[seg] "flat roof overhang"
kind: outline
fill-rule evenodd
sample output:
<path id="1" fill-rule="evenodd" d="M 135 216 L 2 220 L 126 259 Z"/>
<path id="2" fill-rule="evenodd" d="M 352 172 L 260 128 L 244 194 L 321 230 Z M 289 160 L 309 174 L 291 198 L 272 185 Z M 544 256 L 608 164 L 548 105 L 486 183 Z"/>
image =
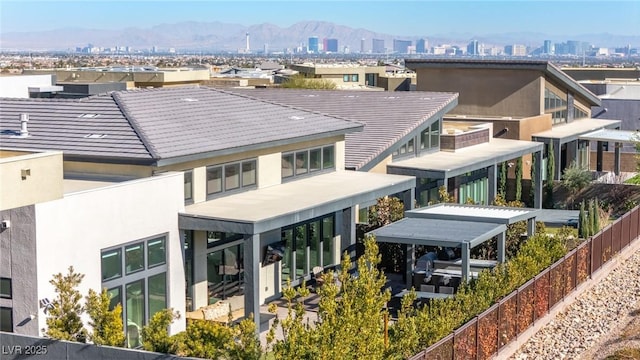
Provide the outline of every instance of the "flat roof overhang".
<path id="1" fill-rule="evenodd" d="M 419 245 L 431 246 L 454 247 L 461 248 L 463 244 L 468 243 L 470 249 L 506 231 L 506 225 L 500 224 L 481 222 L 436 219 L 420 218 L 413 218 L 409 217 L 398 221 L 378 229 L 374 230 L 368 233 L 375 235 L 377 241 L 382 242 Z"/>
<path id="2" fill-rule="evenodd" d="M 405 216 L 411 218 L 421 218 L 475 222 L 489 223 L 509 225 L 516 222 L 534 219 L 541 214 L 541 210 L 529 208 L 473 205 L 453 204 L 438 204 L 405 212 Z"/>
<path id="3" fill-rule="evenodd" d="M 532 134 L 532 139 L 535 140 L 543 138 L 548 139 L 559 139 L 560 143 L 564 143 L 579 139 L 581 135 L 596 131 L 596 130 L 617 128 L 621 126 L 621 120 L 608 120 L 588 118 L 574 121 L 569 123 L 552 127 L 552 129 L 538 133 Z"/>
<path id="4" fill-rule="evenodd" d="M 543 150 L 544 144 L 537 142 L 501 139 L 494 138 L 489 142 L 460 149 L 454 152 L 441 151 L 399 161 L 387 165 L 388 173 L 403 175 L 410 175 L 422 178 L 444 179 L 454 177 L 472 171 L 482 169 L 506 161 Z"/>
<path id="5" fill-rule="evenodd" d="M 598 141 L 607 142 L 630 143 L 634 144 L 640 140 L 640 133 L 637 131 L 622 130 L 608 129 L 601 129 L 579 136 L 579 139 L 583 140 Z"/>
<path id="6" fill-rule="evenodd" d="M 348 208 L 357 204 L 371 203 L 382 197 L 409 190 L 415 187 L 416 181 L 414 177 L 350 171 L 338 171 L 330 173 L 314 176 L 264 188 L 240 193 L 186 206 L 184 213 L 179 214 L 179 225 L 180 229 L 220 231 L 248 234 L 257 234 L 276 229 Z"/>

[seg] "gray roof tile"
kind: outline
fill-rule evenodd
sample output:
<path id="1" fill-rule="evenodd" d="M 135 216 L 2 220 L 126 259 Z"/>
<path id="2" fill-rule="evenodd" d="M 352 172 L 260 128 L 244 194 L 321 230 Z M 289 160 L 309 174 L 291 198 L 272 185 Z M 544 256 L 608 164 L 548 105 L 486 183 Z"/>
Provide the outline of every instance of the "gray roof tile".
<path id="1" fill-rule="evenodd" d="M 359 169 L 366 165 L 411 132 L 429 120 L 439 112 L 451 108 L 457 104 L 458 93 L 417 92 L 392 92 L 286 89 L 234 89 L 230 91 L 266 100 L 332 115 L 338 116 L 365 124 L 363 132 L 346 134 L 346 166 L 350 168 Z"/>

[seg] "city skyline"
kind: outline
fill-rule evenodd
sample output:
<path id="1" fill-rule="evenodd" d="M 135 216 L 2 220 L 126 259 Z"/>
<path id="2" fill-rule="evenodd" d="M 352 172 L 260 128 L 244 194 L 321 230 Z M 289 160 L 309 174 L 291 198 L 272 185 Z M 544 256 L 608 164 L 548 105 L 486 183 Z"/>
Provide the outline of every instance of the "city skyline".
<path id="1" fill-rule="evenodd" d="M 424 36 L 451 33 L 478 36 L 510 32 L 528 32 L 543 33 L 553 36 L 567 36 L 604 32 L 617 35 L 640 35 L 640 3 L 633 1 L 526 1 L 522 0 L 504 1 L 432 1 L 428 2 L 408 1 L 391 2 L 354 0 L 341 2 L 332 1 L 329 7 L 326 2 L 310 1 L 191 1 L 187 2 L 171 1 L 26 1 L 7 0 L 0 2 L 0 33 L 44 31 L 66 28 L 119 29 L 128 27 L 147 28 L 165 23 L 175 23 L 184 21 L 205 22 L 218 22 L 246 25 L 269 23 L 283 27 L 291 26 L 297 22 L 313 20 L 332 22 L 354 28 L 361 28 L 401 36 Z M 575 20 L 567 26 L 567 19 Z M 595 20 L 601 27 L 594 27 Z"/>

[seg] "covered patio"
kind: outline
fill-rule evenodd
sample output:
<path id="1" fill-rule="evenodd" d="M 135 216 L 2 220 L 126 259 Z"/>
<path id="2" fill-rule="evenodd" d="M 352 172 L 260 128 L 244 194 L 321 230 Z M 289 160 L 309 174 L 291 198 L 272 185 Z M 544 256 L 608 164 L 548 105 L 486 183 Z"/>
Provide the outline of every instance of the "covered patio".
<path id="1" fill-rule="evenodd" d="M 579 140 L 594 141 L 598 142 L 596 148 L 597 150 L 596 171 L 602 172 L 603 166 L 603 153 L 605 145 L 610 142 L 614 142 L 614 172 L 616 175 L 620 175 L 620 149 L 623 144 L 635 144 L 639 140 L 637 131 L 633 131 L 613 129 L 601 129 L 579 136 Z"/>
<path id="2" fill-rule="evenodd" d="M 282 284 L 289 278 L 294 285 L 310 277 L 312 268 L 316 266 L 330 267 L 339 264 L 341 252 L 355 243 L 355 225 L 357 205 L 374 203 L 380 197 L 398 194 L 410 210 L 413 203 L 415 178 L 404 176 L 346 171 L 336 171 L 299 180 L 227 196 L 187 206 L 179 216 L 179 228 L 193 233 L 191 246 L 185 253 L 185 261 L 190 260 L 191 280 L 187 281 L 195 309 L 209 304 L 210 277 L 228 266 L 237 266 L 237 272 L 242 274 L 245 317 L 253 313 L 256 324 L 260 323 L 260 305 L 280 297 Z M 223 268 L 210 262 L 210 255 L 219 251 L 224 258 L 229 247 L 233 250 L 237 262 L 227 264 L 223 260 Z M 269 248 L 282 245 L 280 258 L 272 261 L 268 256 Z"/>
<path id="3" fill-rule="evenodd" d="M 554 157 L 556 162 L 554 180 L 560 180 L 564 169 L 571 165 L 572 161 L 581 166 L 588 166 L 589 162 L 589 139 L 582 138 L 581 136 L 601 130 L 619 129 L 621 125 L 621 120 L 614 120 L 592 119 L 585 119 L 575 120 L 569 123 L 555 126 L 548 130 L 538 133 L 532 134 L 532 140 L 545 143 L 547 147 L 545 153 L 548 152 L 549 144 L 553 142 Z M 603 164 L 601 159 L 600 164 Z"/>
<path id="4" fill-rule="evenodd" d="M 416 190 L 416 200 L 423 205 L 428 201 L 421 201 L 421 194 L 432 189 L 437 193 L 437 188 L 444 185 L 449 190 L 456 191 L 460 184 L 460 177 L 478 172 L 478 177 L 487 179 L 486 184 L 481 184 L 479 191 L 486 192 L 486 200 L 485 204 L 490 204 L 495 198 L 497 194 L 498 170 L 499 164 L 525 155 L 532 154 L 536 168 L 534 181 L 535 185 L 534 208 L 541 208 L 542 190 L 542 170 L 541 172 L 543 144 L 535 142 L 494 138 L 489 142 L 463 148 L 454 152 L 448 151 L 440 151 L 405 160 L 395 161 L 386 167 L 389 174 L 410 175 L 419 179 Z M 432 195 L 428 195 L 430 200 L 435 200 Z"/>
<path id="5" fill-rule="evenodd" d="M 410 248 L 408 252 L 407 263 L 412 265 L 407 267 L 407 279 L 411 279 L 415 260 L 415 245 L 421 245 L 434 247 L 455 248 L 460 249 L 462 279 L 470 280 L 472 260 L 470 256 L 471 249 L 497 236 L 497 260 L 500 264 L 506 261 L 505 249 L 507 225 L 522 221 L 527 221 L 527 236 L 532 236 L 535 231 L 535 220 L 541 210 L 528 208 L 514 208 L 493 206 L 463 205 L 446 203 L 434 205 L 405 212 L 405 218 L 401 220 L 370 232 L 375 235 L 378 242 L 385 242 L 403 244 L 407 244 Z M 407 287 L 411 287 L 411 282 L 407 280 Z"/>

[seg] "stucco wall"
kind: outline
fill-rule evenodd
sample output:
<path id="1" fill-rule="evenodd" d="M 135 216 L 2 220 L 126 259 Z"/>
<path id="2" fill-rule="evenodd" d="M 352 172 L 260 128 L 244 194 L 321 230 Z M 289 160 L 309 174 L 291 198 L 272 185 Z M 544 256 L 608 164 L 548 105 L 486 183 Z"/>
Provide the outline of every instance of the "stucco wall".
<path id="1" fill-rule="evenodd" d="M 40 202 L 61 198 L 63 190 L 62 179 L 62 152 L 43 152 L 14 156 L 0 157 L 0 209 L 10 209 L 33 204 Z"/>
<path id="2" fill-rule="evenodd" d="M 52 86 L 52 75 L 17 75 L 15 76 L 4 76 L 0 77 L 0 97 L 17 98 L 29 98 L 29 93 L 28 88 L 33 87 Z"/>
<path id="3" fill-rule="evenodd" d="M 441 68 L 443 69 L 417 68 L 417 91 L 436 91 L 459 92 L 458 104 L 455 109 L 455 114 L 485 116 L 507 116 L 526 117 L 540 114 L 541 90 L 545 84 L 541 73 L 537 71 L 515 70 L 455 69 Z"/>
<path id="4" fill-rule="evenodd" d="M 0 212 L 0 220 L 10 220 L 10 227 L 0 231 L 0 277 L 12 278 L 12 299 L 0 298 L 0 306 L 13 308 L 13 328 L 15 333 L 34 336 L 38 335 L 38 321 L 30 318 L 31 314 L 38 314 L 38 306 L 36 272 L 37 267 L 36 260 L 36 230 L 35 207 L 32 205 Z"/>
<path id="5" fill-rule="evenodd" d="M 68 194 L 62 199 L 35 205 L 36 220 L 38 265 L 37 267 L 38 299 L 46 298 L 53 299 L 55 294 L 49 281 L 55 273 L 66 273 L 69 266 L 73 264 L 75 271 L 86 275 L 79 289 L 83 295 L 91 288 L 97 290 L 101 288 L 101 249 L 107 248 L 149 237 L 166 234 L 167 247 L 167 306 L 183 312 L 185 308 L 185 278 L 183 264 L 182 248 L 178 228 L 178 212 L 184 211 L 183 188 L 183 173 L 170 173 L 165 175 L 126 182 L 94 190 Z M 173 333 L 185 329 L 184 317 L 170 326 Z M 38 316 L 39 328 L 45 327 L 45 316 Z"/>

